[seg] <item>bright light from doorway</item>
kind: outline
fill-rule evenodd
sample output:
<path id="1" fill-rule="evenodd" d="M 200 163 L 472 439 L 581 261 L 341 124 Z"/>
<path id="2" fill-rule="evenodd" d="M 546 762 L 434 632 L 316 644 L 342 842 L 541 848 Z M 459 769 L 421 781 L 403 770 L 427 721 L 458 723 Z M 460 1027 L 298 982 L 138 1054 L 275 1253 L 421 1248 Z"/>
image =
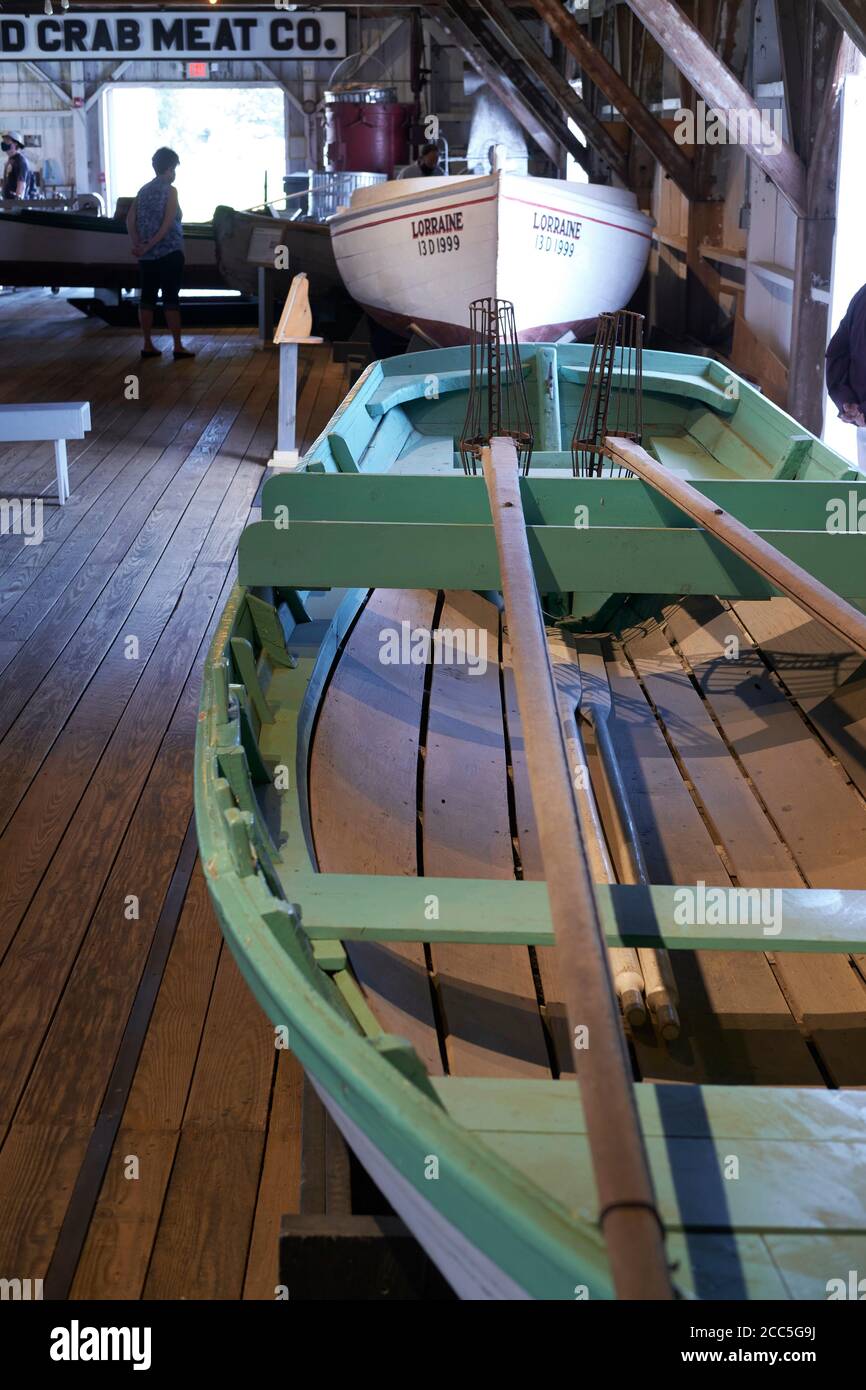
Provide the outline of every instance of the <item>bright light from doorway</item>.
<path id="1" fill-rule="evenodd" d="M 105 113 L 107 205 L 112 210 L 120 196 L 133 196 L 152 176 L 150 161 L 155 149 L 166 144 L 181 156 L 176 182 L 184 221 L 209 221 L 217 204 L 243 209 L 263 203 L 266 195 L 271 199 L 282 197 L 286 160 L 284 95 L 278 86 L 213 86 L 115 86 L 107 89 Z"/>

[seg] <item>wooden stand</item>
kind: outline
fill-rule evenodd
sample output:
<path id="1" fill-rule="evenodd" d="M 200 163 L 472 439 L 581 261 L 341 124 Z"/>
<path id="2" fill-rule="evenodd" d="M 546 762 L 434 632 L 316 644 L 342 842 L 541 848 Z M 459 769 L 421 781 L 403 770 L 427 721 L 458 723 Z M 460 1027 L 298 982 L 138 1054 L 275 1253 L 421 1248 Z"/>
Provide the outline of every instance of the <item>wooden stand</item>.
<path id="1" fill-rule="evenodd" d="M 300 345 L 321 344 L 324 339 L 309 335 L 312 324 L 307 275 L 301 272 L 293 280 L 272 342 L 279 347 L 279 383 L 277 447 L 269 465 L 275 469 L 295 469 L 300 457 L 296 445 L 297 379 L 298 349 Z"/>
<path id="2" fill-rule="evenodd" d="M 286 1287 L 291 1301 L 322 1301 L 454 1299 L 455 1295 L 406 1226 L 396 1215 L 352 1155 L 306 1076 L 304 1083 L 302 1135 L 301 1213 L 282 1217 L 279 1247 L 279 1282 Z"/>

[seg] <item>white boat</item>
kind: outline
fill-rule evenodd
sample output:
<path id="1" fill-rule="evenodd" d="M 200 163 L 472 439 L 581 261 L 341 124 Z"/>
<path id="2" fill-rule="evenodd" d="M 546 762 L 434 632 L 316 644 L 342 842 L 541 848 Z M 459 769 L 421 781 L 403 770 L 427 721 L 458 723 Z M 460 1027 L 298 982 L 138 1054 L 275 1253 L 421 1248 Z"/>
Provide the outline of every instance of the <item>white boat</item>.
<path id="1" fill-rule="evenodd" d="M 589 332 L 598 314 L 625 306 L 637 287 L 647 263 L 653 220 L 639 210 L 634 193 L 616 188 L 496 172 L 484 176 L 430 177 L 386 182 L 356 190 L 349 206 L 330 221 L 331 235 L 338 268 L 351 297 L 383 326 L 407 335 L 414 326 L 438 345 L 453 346 L 468 341 L 468 304 L 477 297 L 493 296 L 513 301 L 521 341 L 555 341 Z"/>

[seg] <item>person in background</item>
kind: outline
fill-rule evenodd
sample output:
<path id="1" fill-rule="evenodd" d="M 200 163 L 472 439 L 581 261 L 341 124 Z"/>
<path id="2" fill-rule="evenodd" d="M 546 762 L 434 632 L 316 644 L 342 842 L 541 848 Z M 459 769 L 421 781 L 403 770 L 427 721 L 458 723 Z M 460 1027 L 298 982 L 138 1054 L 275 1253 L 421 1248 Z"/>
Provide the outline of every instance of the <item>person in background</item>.
<path id="1" fill-rule="evenodd" d="M 444 170 L 439 161 L 439 149 L 437 144 L 431 142 L 423 144 L 416 162 L 406 167 L 398 177 L 401 179 L 435 176 L 444 176 Z"/>
<path id="2" fill-rule="evenodd" d="M 29 195 L 32 176 L 29 162 L 23 153 L 24 145 L 23 135 L 18 131 L 10 131 L 3 134 L 0 149 L 7 155 L 3 176 L 3 199 L 24 199 Z"/>
<path id="3" fill-rule="evenodd" d="M 866 284 L 852 298 L 845 315 L 830 341 L 826 353 L 826 377 L 828 393 L 836 406 L 840 419 L 858 428 L 858 462 L 861 469 L 866 469 Z"/>
<path id="4" fill-rule="evenodd" d="M 179 298 L 184 266 L 182 216 L 174 183 L 179 157 L 172 149 L 160 147 L 151 159 L 155 177 L 138 191 L 127 216 L 127 228 L 132 244 L 132 254 L 139 260 L 141 281 L 139 318 L 143 336 L 142 358 L 160 357 L 162 351 L 154 347 L 152 333 L 155 305 L 161 289 L 166 322 L 173 337 L 173 356 L 175 360 L 191 359 L 196 355 L 182 343 Z"/>

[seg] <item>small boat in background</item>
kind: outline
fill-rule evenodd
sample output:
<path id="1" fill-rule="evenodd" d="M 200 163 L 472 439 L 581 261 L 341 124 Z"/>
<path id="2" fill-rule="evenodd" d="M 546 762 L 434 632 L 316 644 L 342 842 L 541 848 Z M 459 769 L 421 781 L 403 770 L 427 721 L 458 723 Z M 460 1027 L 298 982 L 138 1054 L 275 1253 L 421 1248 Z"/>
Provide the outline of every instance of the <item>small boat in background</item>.
<path id="1" fill-rule="evenodd" d="M 487 296 L 513 302 L 520 341 L 549 342 L 587 335 L 599 313 L 624 308 L 638 287 L 648 259 L 653 220 L 639 210 L 634 193 L 612 187 L 515 175 L 499 171 L 483 176 L 432 177 L 391 181 L 356 190 L 349 206 L 329 223 L 337 264 L 349 293 L 380 325 L 408 337 L 414 328 L 442 348 L 469 342 L 468 303 Z"/>
<path id="2" fill-rule="evenodd" d="M 134 288 L 138 283 L 138 263 L 132 256 L 125 222 L 128 200 L 122 200 L 114 217 L 85 212 L 50 210 L 31 206 L 14 211 L 0 211 L 0 284 L 15 286 L 93 286 L 118 290 Z M 213 229 L 210 224 L 184 224 L 185 288 L 212 289 L 226 288 L 217 264 Z"/>
<path id="3" fill-rule="evenodd" d="M 334 257 L 327 223 L 311 219 L 290 219 L 281 212 L 241 211 L 220 205 L 214 212 L 213 225 L 217 264 L 227 285 L 245 294 L 256 295 L 258 286 L 257 271 L 264 255 L 282 246 L 288 251 L 288 268 L 274 270 L 274 297 L 284 301 L 288 293 L 292 277 L 301 272 L 307 274 L 312 299 L 340 288 L 342 284 Z"/>
<path id="4" fill-rule="evenodd" d="M 384 182 L 384 175 L 361 172 L 326 172 L 308 171 L 306 175 L 286 176 L 287 196 L 244 212 L 225 206 L 216 207 L 213 220 L 217 264 L 226 284 L 249 296 L 258 294 L 258 267 L 267 261 L 273 262 L 278 247 L 286 248 L 288 266 L 272 269 L 272 287 L 275 300 L 285 301 L 293 276 L 301 272 L 307 275 L 311 303 L 318 326 L 333 325 L 329 336 L 348 335 L 359 315 L 338 271 L 328 225 L 335 212 L 357 189 Z"/>

